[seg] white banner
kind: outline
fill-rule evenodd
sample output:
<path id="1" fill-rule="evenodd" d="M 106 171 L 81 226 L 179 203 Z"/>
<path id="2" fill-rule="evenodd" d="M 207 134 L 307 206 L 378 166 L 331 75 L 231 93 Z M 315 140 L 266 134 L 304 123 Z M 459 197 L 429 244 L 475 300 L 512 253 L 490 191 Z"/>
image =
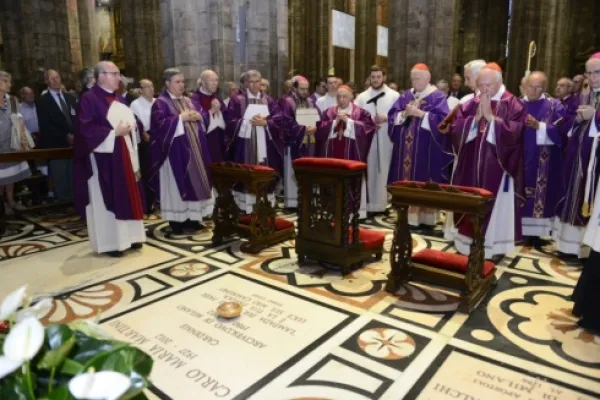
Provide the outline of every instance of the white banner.
<path id="1" fill-rule="evenodd" d="M 349 14 L 334 10 L 332 10 L 332 45 L 353 50 L 355 47 L 355 17 Z"/>
<path id="2" fill-rule="evenodd" d="M 383 26 L 382 26 L 377 25 L 377 55 L 387 57 L 388 55 L 388 28 Z"/>

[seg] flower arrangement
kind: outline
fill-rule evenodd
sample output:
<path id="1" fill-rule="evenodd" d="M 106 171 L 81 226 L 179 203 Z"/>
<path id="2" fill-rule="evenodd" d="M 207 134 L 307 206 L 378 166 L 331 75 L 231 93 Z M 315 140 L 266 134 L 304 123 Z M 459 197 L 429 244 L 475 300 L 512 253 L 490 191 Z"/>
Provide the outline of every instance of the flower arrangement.
<path id="1" fill-rule="evenodd" d="M 26 285 L 7 295 L 0 307 L 0 399 L 45 400 L 64 400 L 73 399 L 106 400 L 147 399 L 142 390 L 149 386 L 148 378 L 154 362 L 150 356 L 137 348 L 125 343 L 112 340 L 108 334 L 101 329 L 97 322 L 79 321 L 69 324 L 56 324 L 45 328 L 38 320 L 52 308 L 52 299 L 43 299 L 31 306 L 26 298 Z"/>

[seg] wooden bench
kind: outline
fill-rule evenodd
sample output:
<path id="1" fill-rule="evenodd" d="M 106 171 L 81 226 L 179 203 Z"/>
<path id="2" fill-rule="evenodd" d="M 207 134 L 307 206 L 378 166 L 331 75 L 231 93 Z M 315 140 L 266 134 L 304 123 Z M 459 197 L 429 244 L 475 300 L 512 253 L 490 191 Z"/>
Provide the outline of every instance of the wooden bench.
<path id="1" fill-rule="evenodd" d="M 212 163 L 210 168 L 217 195 L 213 214 L 214 228 L 212 241 L 215 246 L 221 244 L 225 238 L 236 235 L 248 238 L 248 242 L 242 243 L 241 250 L 250 253 L 257 253 L 265 248 L 288 239 L 292 239 L 295 235 L 295 229 L 293 223 L 284 219 L 275 218 L 275 211 L 268 197 L 269 187 L 274 184 L 276 176 L 276 170 L 266 166 L 240 164 L 228 162 Z M 240 210 L 235 201 L 233 187 L 240 184 L 249 192 L 257 197 L 252 214 L 242 215 Z"/>
<path id="2" fill-rule="evenodd" d="M 385 234 L 378 231 L 360 228 L 359 223 L 359 212 L 362 180 L 368 166 L 364 163 L 339 159 L 306 157 L 298 159 L 293 162 L 294 173 L 298 183 L 298 232 L 295 244 L 297 256 L 301 264 L 307 257 L 320 262 L 325 262 L 341 266 L 344 274 L 351 268 L 358 267 L 364 261 L 374 258 L 378 260 L 382 257 Z"/>
<path id="3" fill-rule="evenodd" d="M 392 206 L 397 212 L 397 220 L 390 257 L 391 271 L 388 276 L 386 290 L 395 294 L 402 282 L 419 281 L 452 288 L 460 291 L 463 300 L 459 307 L 459 311 L 468 313 L 473 310 L 480 301 L 491 289 L 495 281 L 495 266 L 492 262 L 484 260 L 484 236 L 482 232 L 482 224 L 491 211 L 494 201 L 493 194 L 487 190 L 430 183 L 401 181 L 387 186 L 388 191 L 392 196 Z M 408 221 L 408 210 L 410 206 L 417 206 L 450 211 L 469 218 L 473 229 L 473 239 L 468 256 L 427 249 L 412 255 L 412 239 Z"/>

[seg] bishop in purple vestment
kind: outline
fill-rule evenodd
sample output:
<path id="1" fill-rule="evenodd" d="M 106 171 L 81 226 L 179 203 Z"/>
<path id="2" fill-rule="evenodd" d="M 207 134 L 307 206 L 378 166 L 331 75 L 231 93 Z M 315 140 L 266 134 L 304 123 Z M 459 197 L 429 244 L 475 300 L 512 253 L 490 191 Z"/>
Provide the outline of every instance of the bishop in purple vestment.
<path id="1" fill-rule="evenodd" d="M 448 183 L 450 178 L 450 166 L 452 162 L 452 154 L 448 138 L 439 132 L 438 126 L 450 112 L 445 94 L 430 83 L 431 75 L 428 68 L 425 64 L 418 64 L 411 70 L 411 81 L 414 89 L 405 91 L 397 100 L 388 113 L 388 133 L 393 144 L 391 160 L 388 177 L 388 184 L 401 180 Z M 412 207 L 409 210 L 409 224 L 417 226 L 421 224 L 436 225 L 438 218 L 438 211 Z"/>
<path id="2" fill-rule="evenodd" d="M 284 152 L 284 206 L 287 208 L 293 208 L 297 207 L 298 191 L 291 162 L 299 157 L 310 156 L 314 156 L 316 140 L 315 139 L 316 125 L 312 125 L 308 126 L 299 124 L 296 117 L 298 109 L 311 109 L 318 114 L 319 112 L 314 103 L 309 97 L 309 82 L 305 77 L 297 76 L 292 79 L 293 90 L 288 96 L 282 96 L 279 100 L 279 105 L 282 116 L 282 127 L 284 138 L 285 151 Z"/>
<path id="3" fill-rule="evenodd" d="M 600 130 L 600 55 L 594 55 L 587 61 L 586 66 L 590 87 L 590 94 L 580 94 L 580 102 L 573 128 L 568 134 L 568 143 L 565 158 L 565 173 L 566 193 L 560 204 L 560 211 L 553 235 L 558 251 L 564 255 L 582 256 L 581 247 L 588 221 L 593 211 L 592 207 L 597 192 L 598 172 L 598 159 L 596 155 L 598 148 L 598 138 Z"/>
<path id="4" fill-rule="evenodd" d="M 518 212 L 523 203 L 523 131 L 527 118 L 527 111 L 521 102 L 513 95 L 507 91 L 503 84 L 501 68 L 496 63 L 489 63 L 481 70 L 478 80 L 480 95 L 459 107 L 451 129 L 454 152 L 457 156 L 457 163 L 453 177 L 453 184 L 457 185 L 482 188 L 492 192 L 496 197 L 491 215 L 484 221 L 483 232 L 485 236 L 485 257 L 490 258 L 495 255 L 506 254 L 514 250 L 515 242 L 521 237 L 521 220 Z M 455 235 L 455 245 L 460 253 L 469 254 L 469 247 L 472 241 L 472 226 L 466 217 L 455 215 L 458 225 L 458 231 Z"/>
<path id="5" fill-rule="evenodd" d="M 547 84 L 547 76 L 542 72 L 532 72 L 524 83 L 524 89 L 525 95 L 522 100 L 528 114 L 528 118 L 523 135 L 524 145 L 524 180 L 526 201 L 522 213 L 522 234 L 535 242 L 542 236 L 548 236 L 552 230 L 552 223 L 556 214 L 556 208 L 558 201 L 563 197 L 561 178 L 563 155 L 562 147 L 566 142 L 565 120 L 566 110 L 558 99 L 549 98 L 544 94 Z"/>
<path id="6" fill-rule="evenodd" d="M 226 160 L 226 145 L 229 141 L 225 135 L 225 119 L 223 113 L 226 109 L 225 105 L 220 97 L 217 93 L 219 81 L 218 75 L 214 71 L 206 70 L 201 74 L 199 87 L 197 91 L 192 94 L 191 98 L 196 109 L 202 114 L 207 136 L 207 141 L 209 152 L 212 162 L 220 162 Z"/>
<path id="7" fill-rule="evenodd" d="M 321 121 L 317 123 L 316 142 L 316 156 L 345 159 L 366 162 L 376 126 L 368 112 L 353 104 L 353 92 L 350 87 L 343 85 L 338 88 L 337 95 L 337 105 L 329 108 L 322 114 Z M 360 218 L 366 218 L 366 202 L 367 198 L 365 178 L 363 179 L 361 191 L 360 210 Z"/>
<path id="8" fill-rule="evenodd" d="M 123 105 L 123 114 L 129 112 L 129 122 L 108 122 L 109 110 L 114 103 L 121 103 L 120 96 L 115 93 L 119 86 L 120 78 L 120 71 L 113 62 L 102 61 L 94 68 L 97 84 L 80 97 L 77 115 L 77 128 L 74 137 L 74 167 L 75 206 L 78 212 L 86 219 L 91 247 L 98 253 L 107 253 L 112 256 L 121 256 L 123 251 L 130 248 L 139 249 L 146 238 L 143 222 L 144 210 L 144 192 L 139 165 L 136 136 L 134 131 L 140 128 L 136 125 L 133 113 Z"/>
<path id="9" fill-rule="evenodd" d="M 165 89 L 153 104 L 151 114 L 151 155 L 150 182 L 160 202 L 162 218 L 169 221 L 172 231 L 176 234 L 182 234 L 184 229 L 199 230 L 203 228 L 200 222 L 203 218 L 212 214 L 214 204 L 212 196 L 212 184 L 207 166 L 211 163 L 203 120 L 202 116 L 189 98 L 183 96 L 184 90 L 184 75 L 177 69 L 171 68 L 164 71 Z"/>
<path id="10" fill-rule="evenodd" d="M 230 99 L 226 115 L 227 121 L 227 136 L 233 138 L 229 148 L 229 156 L 231 161 L 238 163 L 256 165 L 267 165 L 274 169 L 280 174 L 283 170 L 283 158 L 282 154 L 283 142 L 281 135 L 281 116 L 279 108 L 273 99 L 260 91 L 261 79 L 261 73 L 255 70 L 249 70 L 245 76 L 245 81 L 248 87 L 244 92 Z M 236 191 L 236 197 L 239 207 L 247 213 L 251 213 L 255 200 L 254 196 L 246 193 L 241 189 Z M 247 107 L 254 104 L 267 106 L 268 115 L 246 115 Z M 274 195 L 270 195 L 271 200 L 274 201 Z"/>

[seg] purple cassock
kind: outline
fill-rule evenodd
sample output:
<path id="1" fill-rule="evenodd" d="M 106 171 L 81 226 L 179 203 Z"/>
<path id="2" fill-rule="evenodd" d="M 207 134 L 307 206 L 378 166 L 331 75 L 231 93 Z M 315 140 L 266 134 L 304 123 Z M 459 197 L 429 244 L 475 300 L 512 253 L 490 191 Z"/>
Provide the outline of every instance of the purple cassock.
<path id="1" fill-rule="evenodd" d="M 393 144 L 393 148 L 388 180 L 388 184 L 399 180 L 422 181 L 433 181 L 446 184 L 450 178 L 450 166 L 453 159 L 448 138 L 438 131 L 438 126 L 449 113 L 446 96 L 443 92 L 436 89 L 425 97 L 415 101 L 414 90 L 405 91 L 398 99 L 389 111 L 388 116 L 389 126 L 388 133 Z M 415 104 L 418 100 L 419 109 L 427 113 L 426 118 L 410 117 L 400 121 L 400 125 L 395 125 L 398 114 L 404 111 L 409 104 Z"/>
<path id="2" fill-rule="evenodd" d="M 204 125 L 206 132 L 210 127 L 209 125 L 211 118 L 210 112 L 213 100 L 219 101 L 221 113 L 224 120 L 227 120 L 226 114 L 227 108 L 222 99 L 215 94 L 207 95 L 199 89 L 191 95 L 191 100 L 198 111 L 201 112 L 204 121 Z M 218 126 L 207 133 L 207 143 L 212 162 L 220 162 L 226 160 L 226 147 L 230 140 L 231 139 L 225 136 L 226 130 L 223 128 Z"/>
<path id="3" fill-rule="evenodd" d="M 296 122 L 296 109 L 309 108 L 313 108 L 320 112 L 313 101 L 309 98 L 301 101 L 296 94 L 293 93 L 286 96 L 282 96 L 279 101 L 279 106 L 281 111 L 284 142 L 285 147 L 289 147 L 292 161 L 300 157 L 310 156 L 314 155 L 314 147 L 305 137 L 306 126 L 300 125 Z"/>
<path id="4" fill-rule="evenodd" d="M 594 121 L 596 126 L 600 127 L 600 104 L 597 103 L 595 116 L 591 119 L 587 121 L 575 122 L 572 129 L 569 133 L 568 142 L 565 155 L 563 174 L 563 181 L 566 190 L 564 198 L 559 203 L 559 218 L 561 222 L 577 227 L 585 227 L 590 217 L 582 214 L 582 208 L 585 202 L 592 206 L 594 197 L 594 187 L 598 179 L 597 170 L 592 176 L 592 181 L 588 185 L 588 168 L 594 140 L 594 137 L 590 137 L 590 130 Z M 588 95 L 580 94 L 580 104 L 585 105 L 594 105 L 593 90 Z M 586 185 L 590 188 L 586 197 Z"/>
<path id="5" fill-rule="evenodd" d="M 353 133 L 343 121 L 334 125 L 337 115 L 342 110 L 337 106 L 331 107 L 322 114 L 321 119 L 317 124 L 316 142 L 316 157 L 336 158 L 367 162 L 368 154 L 376 128 L 376 126 L 368 112 L 351 103 L 352 110 L 348 117 L 352 121 Z M 337 137 L 340 131 L 342 134 L 341 138 Z"/>
<path id="6" fill-rule="evenodd" d="M 524 200 L 523 171 L 524 156 L 523 151 L 523 131 L 527 118 L 527 111 L 519 99 L 507 91 L 503 91 L 499 101 L 492 100 L 491 105 L 495 118 L 493 123 L 494 135 L 489 135 L 492 125 L 485 118 L 481 118 L 475 130 L 471 130 L 480 102 L 480 95 L 462 105 L 457 111 L 452 127 L 452 141 L 454 153 L 458 155 L 452 184 L 463 186 L 482 188 L 492 192 L 497 198 L 495 204 L 497 204 L 500 191 L 509 192 L 510 180 L 506 179 L 502 189 L 500 186 L 503 180 L 504 174 L 509 176 L 514 184 L 514 235 L 510 235 L 515 240 L 521 240 L 521 220 L 519 210 Z M 459 223 L 459 233 L 468 237 L 472 237 L 472 227 L 468 220 L 462 218 Z M 486 233 L 489 221 L 489 216 L 484 223 L 482 232 Z M 497 243 L 486 243 L 486 247 L 497 245 Z"/>
<path id="7" fill-rule="evenodd" d="M 160 185 L 159 172 L 166 159 L 170 163 L 179 193 L 183 201 L 196 201 L 205 200 L 211 198 L 212 185 L 209 171 L 207 167 L 211 162 L 203 121 L 194 121 L 182 122 L 185 134 L 176 136 L 181 113 L 185 110 L 196 110 L 190 98 L 184 97 L 173 99 L 167 91 L 163 91 L 153 104 L 151 114 L 151 137 L 150 141 L 151 151 L 150 183 L 158 199 L 160 199 Z"/>
<path id="8" fill-rule="evenodd" d="M 249 104 L 262 104 L 266 100 L 270 115 L 267 118 L 267 128 L 265 134 L 267 158 L 266 164 L 281 174 L 283 170 L 283 158 L 282 154 L 283 146 L 283 141 L 281 137 L 281 114 L 277 103 L 270 97 L 262 93 L 257 94 L 261 99 L 248 99 L 248 91 L 243 94 L 232 96 L 229 102 L 227 113 L 227 136 L 232 138 L 228 151 L 231 162 L 256 165 L 259 164 L 256 143 L 256 132 L 254 126 L 250 138 L 240 137 L 240 132 L 244 122 L 244 115 Z"/>
<path id="9" fill-rule="evenodd" d="M 74 186 L 75 194 L 74 199 L 76 211 L 86 219 L 86 208 L 90 203 L 88 183 L 93 174 L 90 156 L 94 157 L 98 170 L 98 179 L 104 202 L 107 210 L 115 214 L 116 220 L 139 220 L 143 219 L 145 201 L 143 183 L 139 176 L 135 176 L 124 137 L 116 137 L 113 153 L 105 153 L 93 152 L 97 147 L 103 143 L 113 129 L 107 118 L 109 107 L 113 101 L 122 102 L 120 96 L 108 92 L 96 85 L 82 95 L 78 104 L 76 133 L 74 137 Z M 138 120 L 139 132 L 144 130 Z"/>
<path id="10" fill-rule="evenodd" d="M 522 218 L 549 219 L 555 217 L 557 203 L 563 196 L 561 179 L 563 156 L 563 147 L 566 143 L 567 125 L 565 124 L 566 110 L 559 100 L 543 97 L 535 101 L 522 100 L 528 114 L 544 125 L 537 130 L 531 127 L 526 127 L 523 134 L 524 150 L 524 181 L 526 202 L 521 212 Z M 545 225 L 535 221 L 523 220 L 523 234 L 529 236 L 542 236 L 549 233 L 551 229 L 550 220 Z"/>

